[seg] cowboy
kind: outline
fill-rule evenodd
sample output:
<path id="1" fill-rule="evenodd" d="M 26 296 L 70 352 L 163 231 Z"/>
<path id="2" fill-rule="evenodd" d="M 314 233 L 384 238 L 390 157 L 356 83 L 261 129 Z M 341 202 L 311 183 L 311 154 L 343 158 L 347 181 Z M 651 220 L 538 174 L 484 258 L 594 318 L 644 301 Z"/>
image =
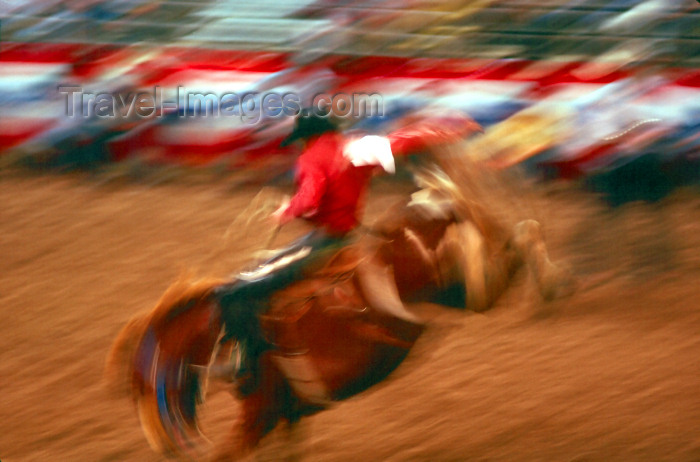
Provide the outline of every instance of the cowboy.
<path id="1" fill-rule="evenodd" d="M 222 306 L 226 306 L 225 315 L 231 321 L 226 323 L 228 335 L 238 339 L 243 359 L 236 373 L 239 391 L 244 394 L 255 386 L 257 358 L 267 347 L 258 327 L 257 314 L 267 311 L 269 295 L 301 279 L 305 269 L 339 249 L 348 241 L 350 233 L 359 226 L 365 198 L 372 176 L 383 171 L 394 173 L 394 163 L 388 139 L 376 136 L 370 136 L 357 139 L 346 139 L 331 118 L 305 109 L 296 118 L 293 132 L 282 142 L 282 146 L 297 144 L 303 150 L 296 162 L 296 193 L 271 216 L 273 223 L 280 226 L 296 218 L 302 218 L 313 224 L 314 230 L 253 270 L 242 272 L 233 286 L 220 294 Z M 412 322 L 419 322 L 409 314 L 396 296 L 388 302 L 380 299 L 377 303 L 392 315 L 407 318 Z M 383 271 L 372 278 L 375 284 L 391 283 L 389 274 Z"/>
<path id="2" fill-rule="evenodd" d="M 464 133 L 479 129 L 471 119 L 454 117 L 436 118 L 427 123 L 419 120 L 412 120 L 400 129 L 393 132 L 387 137 L 367 136 L 349 140 L 339 133 L 330 115 L 319 115 L 314 108 L 303 110 L 296 119 L 293 132 L 282 143 L 282 147 L 298 142 L 304 150 L 296 163 L 297 192 L 288 203 L 283 204 L 271 215 L 275 225 L 282 225 L 296 218 L 303 218 L 311 223 L 327 237 L 342 238 L 359 225 L 365 198 L 372 176 L 383 171 L 391 174 L 395 173 L 394 154 L 402 155 L 427 149 L 430 145 L 453 141 Z"/>
<path id="3" fill-rule="evenodd" d="M 384 170 L 389 173 L 394 173 L 394 161 L 388 139 L 376 136 L 369 136 L 349 141 L 339 132 L 335 123 L 330 119 L 305 110 L 297 117 L 293 131 L 282 143 L 282 147 L 294 143 L 300 145 L 303 151 L 296 163 L 296 176 L 297 190 L 291 200 L 283 204 L 272 215 L 272 221 L 281 226 L 295 218 L 302 218 L 313 224 L 319 233 L 330 239 L 343 239 L 360 224 L 360 220 L 366 194 L 372 176 Z"/>
<path id="4" fill-rule="evenodd" d="M 329 115 L 318 115 L 314 109 L 303 109 L 296 119 L 293 131 L 282 143 L 282 147 L 295 143 L 301 147 L 302 153 L 296 161 L 296 191 L 291 200 L 282 204 L 270 217 L 276 226 L 281 226 L 296 218 L 304 219 L 314 226 L 314 231 L 300 239 L 254 270 L 241 273 L 236 284 L 222 294 L 221 304 L 226 307 L 230 322 L 226 322 L 228 335 L 239 339 L 244 359 L 236 375 L 240 390 L 245 387 L 243 376 L 255 377 L 256 357 L 267 347 L 258 330 L 256 315 L 267 310 L 269 295 L 300 279 L 305 269 L 346 244 L 351 233 L 359 227 L 365 199 L 372 177 L 380 172 L 394 173 L 395 167 L 392 149 L 404 154 L 424 149 L 431 144 L 455 135 L 456 131 L 447 131 L 439 124 L 409 124 L 388 137 L 370 136 L 349 139 L 342 135 Z M 406 310 L 399 297 L 389 269 L 367 262 L 358 267 L 358 276 L 370 294 L 374 294 L 369 302 L 381 312 L 417 324 L 422 323 Z"/>

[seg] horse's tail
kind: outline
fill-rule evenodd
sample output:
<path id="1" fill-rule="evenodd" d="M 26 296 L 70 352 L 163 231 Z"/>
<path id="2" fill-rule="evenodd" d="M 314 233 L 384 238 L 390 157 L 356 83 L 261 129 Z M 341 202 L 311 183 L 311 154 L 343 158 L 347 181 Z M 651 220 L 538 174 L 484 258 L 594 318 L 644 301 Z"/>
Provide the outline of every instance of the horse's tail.
<path id="1" fill-rule="evenodd" d="M 201 402 L 203 385 L 199 372 L 205 370 L 217 346 L 223 326 L 219 306 L 211 296 L 212 290 L 222 282 L 212 279 L 193 281 L 182 278 L 169 288 L 151 312 L 134 317 L 121 331 L 114 342 L 106 362 L 105 376 L 111 389 L 128 391 L 135 402 L 144 432 L 151 446 L 160 453 L 196 457 L 197 440 L 201 438 L 197 423 L 196 406 Z"/>
<path id="2" fill-rule="evenodd" d="M 132 370 L 131 365 L 134 352 L 148 325 L 149 318 L 148 314 L 141 314 L 135 316 L 124 326 L 115 339 L 107 356 L 104 373 L 105 382 L 109 391 L 115 394 L 122 395 L 127 395 L 131 392 L 130 383 L 130 378 L 132 374 Z"/>

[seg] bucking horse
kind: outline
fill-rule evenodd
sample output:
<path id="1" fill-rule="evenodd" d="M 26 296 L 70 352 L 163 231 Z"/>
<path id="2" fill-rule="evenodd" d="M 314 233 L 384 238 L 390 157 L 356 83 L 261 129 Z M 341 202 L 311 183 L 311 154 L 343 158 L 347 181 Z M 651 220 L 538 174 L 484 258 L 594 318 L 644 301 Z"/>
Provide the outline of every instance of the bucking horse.
<path id="1" fill-rule="evenodd" d="M 372 225 L 364 227 L 353 242 L 335 251 L 306 270 L 302 280 L 269 294 L 255 294 L 269 299 L 265 310 L 240 308 L 237 287 L 251 277 L 251 271 L 242 271 L 227 279 L 180 280 L 170 287 L 150 312 L 133 318 L 120 332 L 108 357 L 106 373 L 112 383 L 121 383 L 133 399 L 148 443 L 159 453 L 184 459 L 236 460 L 253 452 L 263 437 L 283 421 L 293 428 L 302 417 L 317 413 L 384 380 L 399 365 L 427 326 L 410 308 L 415 301 L 435 301 L 476 311 L 487 310 L 502 295 L 519 268 L 528 269 L 544 300 L 570 295 L 576 283 L 567 269 L 550 261 L 540 225 L 533 220 L 516 221 L 494 213 L 488 197 L 490 171 L 467 155 L 465 144 L 445 135 L 445 123 L 432 124 L 431 163 L 416 173 L 418 190 L 386 212 Z M 238 402 L 238 416 L 228 441 L 213 451 L 199 427 L 200 411 L 213 382 L 222 382 Z M 283 249 L 252 271 L 260 279 L 303 257 L 303 247 Z M 253 374 L 239 374 L 244 352 L 242 337 L 258 339 Z"/>

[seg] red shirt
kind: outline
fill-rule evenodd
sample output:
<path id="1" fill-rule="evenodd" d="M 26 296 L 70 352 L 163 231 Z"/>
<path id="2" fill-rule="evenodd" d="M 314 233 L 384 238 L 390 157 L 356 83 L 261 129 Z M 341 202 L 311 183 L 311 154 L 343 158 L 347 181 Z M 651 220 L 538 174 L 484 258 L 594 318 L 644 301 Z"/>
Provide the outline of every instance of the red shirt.
<path id="1" fill-rule="evenodd" d="M 343 235 L 355 228 L 360 222 L 364 201 L 373 173 L 382 168 L 374 165 L 355 166 L 343 155 L 344 139 L 339 133 L 326 133 L 311 140 L 309 145 L 297 161 L 297 191 L 282 216 L 283 220 L 299 217 L 305 218 L 331 234 Z M 453 141 L 470 132 L 480 130 L 479 125 L 466 116 L 449 116 L 415 121 L 390 134 L 388 138 L 394 155 L 405 155 L 411 152 L 424 150 L 433 145 Z"/>
<path id="2" fill-rule="evenodd" d="M 283 216 L 287 218 L 303 217 L 334 235 L 343 235 L 355 228 L 360 222 L 365 198 L 375 166 L 355 167 L 343 155 L 344 138 L 338 133 L 326 133 L 312 140 L 307 148 L 298 159 L 296 165 L 297 170 L 296 174 L 297 190 Z"/>

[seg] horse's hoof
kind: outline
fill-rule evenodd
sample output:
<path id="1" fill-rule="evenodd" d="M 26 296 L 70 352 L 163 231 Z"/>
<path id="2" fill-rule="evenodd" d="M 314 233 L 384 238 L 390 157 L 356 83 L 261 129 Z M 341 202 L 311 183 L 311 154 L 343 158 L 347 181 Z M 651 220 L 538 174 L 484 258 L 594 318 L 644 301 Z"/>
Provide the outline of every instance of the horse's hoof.
<path id="1" fill-rule="evenodd" d="M 540 288 L 541 295 L 545 301 L 551 301 L 572 296 L 578 290 L 578 281 L 571 270 L 568 266 L 556 265 L 552 264 L 542 279 L 542 284 Z"/>

